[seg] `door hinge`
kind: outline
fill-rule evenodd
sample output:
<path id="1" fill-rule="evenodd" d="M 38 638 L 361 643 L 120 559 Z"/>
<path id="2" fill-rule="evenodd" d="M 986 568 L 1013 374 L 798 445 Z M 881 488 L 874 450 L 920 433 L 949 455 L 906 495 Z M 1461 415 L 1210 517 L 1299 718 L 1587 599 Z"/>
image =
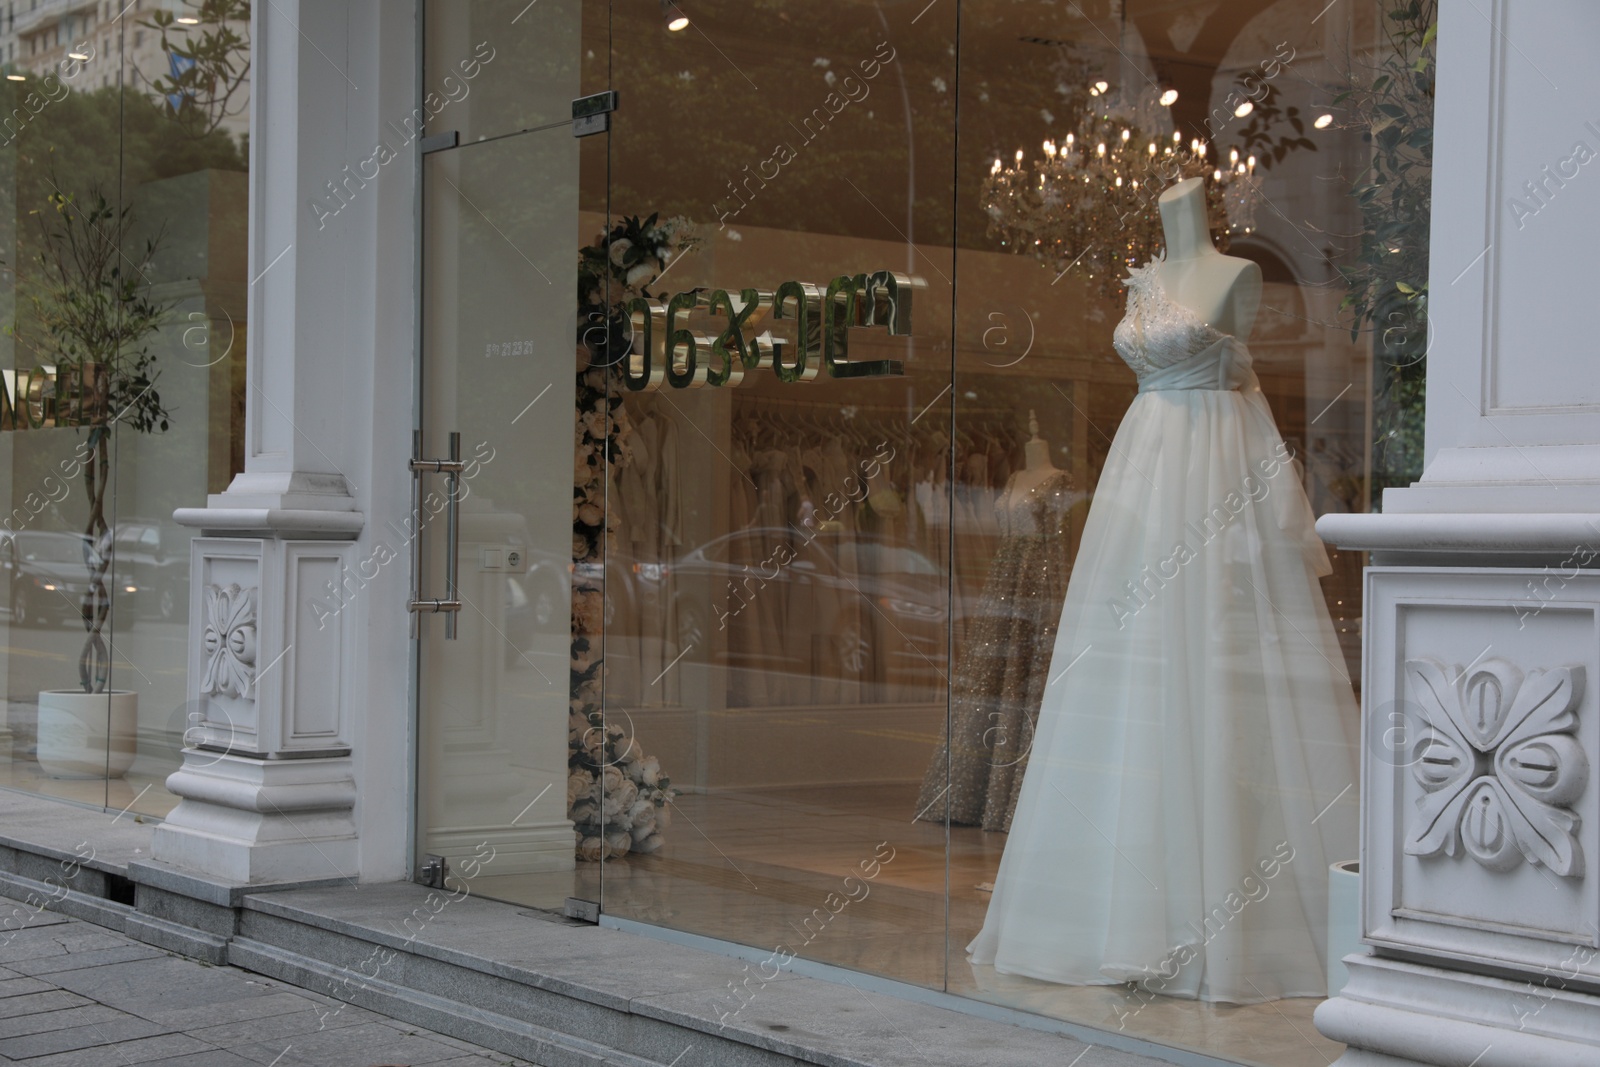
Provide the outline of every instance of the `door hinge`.
<path id="1" fill-rule="evenodd" d="M 609 114 L 618 109 L 618 93 L 613 90 L 575 99 L 572 103 L 573 133 L 574 137 L 582 137 L 609 131 Z"/>
<path id="2" fill-rule="evenodd" d="M 570 897 L 565 899 L 564 914 L 569 918 L 592 924 L 598 924 L 600 907 L 599 903 Z"/>
<path id="3" fill-rule="evenodd" d="M 418 870 L 418 882 L 426 887 L 440 889 L 445 888 L 445 881 L 449 873 L 448 863 L 444 856 L 429 854 L 424 856 L 423 861 Z"/>
<path id="4" fill-rule="evenodd" d="M 451 130 L 446 132 L 423 137 L 418 142 L 418 151 L 423 155 L 454 148 L 459 147 L 459 131 Z"/>

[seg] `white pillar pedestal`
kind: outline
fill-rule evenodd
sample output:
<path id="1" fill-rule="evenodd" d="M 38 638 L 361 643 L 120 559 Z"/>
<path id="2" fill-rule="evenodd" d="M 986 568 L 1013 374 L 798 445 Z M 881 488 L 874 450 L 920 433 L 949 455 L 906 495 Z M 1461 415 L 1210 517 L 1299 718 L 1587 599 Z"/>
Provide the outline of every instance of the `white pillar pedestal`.
<path id="1" fill-rule="evenodd" d="M 1369 551 L 1363 628 L 1362 933 L 1370 954 L 1348 956 L 1349 983 L 1314 1016 L 1320 1032 L 1349 1046 L 1342 1067 L 1405 1065 L 1534 1067 L 1600 1062 L 1600 624 L 1600 375 L 1593 362 L 1592 256 L 1600 230 L 1600 177 L 1573 174 L 1561 161 L 1600 154 L 1600 75 L 1587 50 L 1600 33 L 1600 8 L 1574 0 L 1441 0 L 1430 260 L 1426 467 L 1417 485 L 1385 492 L 1383 514 L 1324 516 L 1318 533 L 1342 547 Z"/>
<path id="2" fill-rule="evenodd" d="M 191 712 L 182 767 L 167 783 L 182 800 L 154 836 L 153 858 L 219 878 L 246 883 L 344 876 L 401 877 L 408 868 L 406 794 L 410 763 L 405 674 L 389 666 L 407 639 L 405 554 L 378 550 L 366 513 L 401 515 L 406 511 L 414 339 L 415 166 L 408 152 L 373 179 L 349 178 L 351 162 L 371 156 L 388 120 L 411 113 L 417 89 L 417 16 L 413 6 L 365 0 L 279 0 L 252 6 L 252 166 L 250 171 L 248 360 L 244 470 L 205 506 L 177 509 L 175 521 L 202 531 L 192 550 L 188 685 Z M 316 207 L 339 190 L 337 217 Z"/>
<path id="3" fill-rule="evenodd" d="M 268 760 L 185 749 L 185 766 L 168 778 L 167 786 L 184 800 L 154 833 L 153 854 L 159 860 L 236 883 L 291 882 L 357 876 L 358 841 L 351 815 L 356 795 L 350 757 Z"/>
<path id="4" fill-rule="evenodd" d="M 1338 1062 L 1343 1067 L 1407 1067 L 1442 1064 L 1482 1067 L 1567 1067 L 1596 1061 L 1593 996 L 1545 985 L 1378 957 L 1359 955 L 1348 957 L 1350 980 L 1341 994 L 1318 1007 L 1314 1022 L 1324 1035 L 1352 1046 Z"/>
<path id="5" fill-rule="evenodd" d="M 199 537 L 192 540 L 189 679 L 190 724 L 185 734 L 184 766 L 166 780 L 169 790 L 183 799 L 153 836 L 153 858 L 225 879 L 252 882 L 355 876 L 357 833 L 351 816 L 356 794 L 349 743 L 345 739 L 346 665 L 355 589 L 347 579 L 353 542 L 278 538 Z"/>

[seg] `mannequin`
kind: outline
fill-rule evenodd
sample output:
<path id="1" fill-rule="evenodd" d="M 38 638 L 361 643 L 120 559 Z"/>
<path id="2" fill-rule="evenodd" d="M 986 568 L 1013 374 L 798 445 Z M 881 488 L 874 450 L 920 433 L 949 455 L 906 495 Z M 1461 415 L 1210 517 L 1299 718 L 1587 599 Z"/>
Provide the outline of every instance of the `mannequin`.
<path id="1" fill-rule="evenodd" d="M 1035 411 L 1030 409 L 1028 426 L 1030 438 L 1024 445 L 1025 467 L 1011 477 L 1006 495 L 999 504 L 1001 508 L 1009 507 L 1015 502 L 1026 496 L 1059 472 L 1050 459 L 1050 444 L 1039 435 L 1039 425 Z"/>
<path id="2" fill-rule="evenodd" d="M 1172 300 L 1192 310 L 1219 332 L 1243 339 L 1249 335 L 1260 304 L 1263 283 L 1259 265 L 1250 260 L 1225 255 L 1216 249 L 1210 235 L 1203 178 L 1189 178 L 1162 192 L 1158 202 L 1167 250 L 1157 269 L 1157 278 Z"/>
<path id="3" fill-rule="evenodd" d="M 998 531 L 981 594 L 975 600 L 957 605 L 964 628 L 958 639 L 960 650 L 952 677 L 950 726 L 929 764 L 915 810 L 915 819 L 979 826 L 986 831 L 1008 831 L 1027 763 L 1036 717 L 1049 676 L 1048 666 L 1069 574 L 1067 516 L 1073 500 L 1070 476 L 1052 465 L 1049 443 L 1040 436 L 1036 413 L 1030 409 L 1024 467 L 1011 473 L 993 508 Z"/>
<path id="4" fill-rule="evenodd" d="M 1309 506 L 1253 370 L 1245 341 L 1261 301 L 1260 269 L 1211 246 L 1202 180 L 1178 183 L 1159 198 L 1166 255 L 1128 271 L 1126 312 L 1113 332 L 1113 346 L 1138 380 L 1138 391 L 1116 432 L 1083 529 L 1060 616 L 1023 779 L 984 926 L 968 948 L 973 965 L 1065 985 L 1138 986 L 1129 1004 L 1157 995 L 1238 1004 L 1327 993 L 1327 863 L 1357 853 L 1354 743 L 1359 714 L 1319 582 L 1327 561 Z M 1233 912 L 1240 872 L 1277 870 L 1269 892 Z M 1261 857 L 1282 855 L 1294 862 L 1260 867 Z"/>

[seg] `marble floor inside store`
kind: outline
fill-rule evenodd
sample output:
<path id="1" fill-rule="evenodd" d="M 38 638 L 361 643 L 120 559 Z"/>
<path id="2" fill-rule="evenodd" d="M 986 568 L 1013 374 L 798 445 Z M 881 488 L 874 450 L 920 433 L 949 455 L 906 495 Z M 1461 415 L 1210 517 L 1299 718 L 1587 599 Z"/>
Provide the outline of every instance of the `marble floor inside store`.
<path id="1" fill-rule="evenodd" d="M 1225 1059 L 1274 1067 L 1323 1067 L 1337 1059 L 1343 1047 L 1321 1037 L 1310 1020 L 1318 999 L 1296 998 L 1248 1006 L 1215 1005 L 1161 997 L 1142 1001 L 1125 987 L 1068 986 L 1003 975 L 967 963 L 963 949 L 981 925 L 1006 837 L 963 827 L 952 827 L 946 863 L 945 828 L 911 820 L 917 785 L 806 788 L 677 797 L 664 848 L 651 855 L 580 864 L 576 874 L 479 877 L 470 882 L 474 894 L 557 911 L 568 896 L 601 901 L 606 914 L 762 948 L 784 947 L 807 959 L 1109 1030 L 1202 1052 Z"/>
<path id="2" fill-rule="evenodd" d="M 117 778 L 58 778 L 45 773 L 31 757 L 20 753 L 9 758 L 0 750 L 0 788 L 8 788 L 97 808 L 104 808 L 115 814 L 127 812 L 129 818 L 142 820 L 147 817 L 164 818 L 177 803 L 179 799 L 165 789 L 165 780 L 173 768 L 160 768 L 154 773 L 140 773 L 136 768 Z"/>

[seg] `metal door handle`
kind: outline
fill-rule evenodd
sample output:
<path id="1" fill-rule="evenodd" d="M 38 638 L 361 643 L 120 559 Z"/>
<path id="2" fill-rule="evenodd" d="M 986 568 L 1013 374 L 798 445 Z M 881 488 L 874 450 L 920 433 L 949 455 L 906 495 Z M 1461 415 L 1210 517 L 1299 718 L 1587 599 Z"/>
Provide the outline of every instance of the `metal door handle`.
<path id="1" fill-rule="evenodd" d="M 413 475 L 412 496 L 412 514 L 419 527 L 422 521 L 421 494 L 422 476 L 427 473 L 443 473 L 447 475 L 446 586 L 444 599 L 421 597 L 422 567 L 420 528 L 412 540 L 412 595 L 407 604 L 412 618 L 412 637 L 417 636 L 419 613 L 446 613 L 446 639 L 453 640 L 457 638 L 457 621 L 462 605 L 458 591 L 459 569 L 459 478 L 464 465 L 461 459 L 461 434 L 453 431 L 448 436 L 449 446 L 447 459 L 428 459 L 423 457 L 423 436 L 421 430 L 414 430 L 413 455 L 408 466 Z"/>

